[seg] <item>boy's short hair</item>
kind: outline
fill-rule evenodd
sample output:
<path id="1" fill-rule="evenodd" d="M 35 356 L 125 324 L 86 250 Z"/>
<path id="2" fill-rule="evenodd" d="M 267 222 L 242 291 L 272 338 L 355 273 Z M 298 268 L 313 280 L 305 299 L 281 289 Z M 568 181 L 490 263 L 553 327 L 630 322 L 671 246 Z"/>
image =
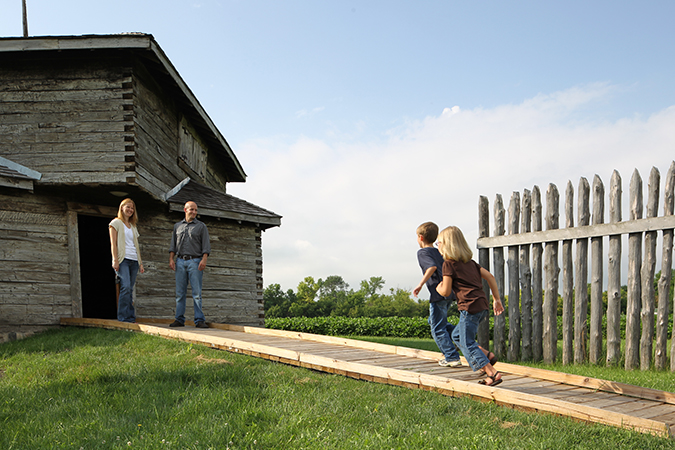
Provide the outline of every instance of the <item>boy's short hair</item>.
<path id="1" fill-rule="evenodd" d="M 416 231 L 418 235 L 422 236 L 423 240 L 428 244 L 433 244 L 437 238 L 439 232 L 439 228 L 435 223 L 431 222 L 425 222 L 418 227 Z"/>

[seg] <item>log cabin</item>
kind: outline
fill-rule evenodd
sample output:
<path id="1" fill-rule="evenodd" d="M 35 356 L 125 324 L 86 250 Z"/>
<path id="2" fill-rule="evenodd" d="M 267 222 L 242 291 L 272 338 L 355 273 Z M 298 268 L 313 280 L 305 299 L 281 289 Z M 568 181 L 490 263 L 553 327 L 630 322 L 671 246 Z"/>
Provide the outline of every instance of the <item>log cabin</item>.
<path id="1" fill-rule="evenodd" d="M 135 309 L 139 318 L 173 319 L 175 308 L 175 279 L 169 265 L 169 245 L 173 224 L 183 219 L 183 204 L 190 199 L 199 205 L 200 218 L 209 228 L 212 248 L 204 278 L 203 307 L 208 322 L 263 326 L 262 231 L 280 225 L 282 216 L 227 194 L 227 183 L 245 182 L 247 176 L 232 149 L 150 33 L 116 35 L 0 38 L 0 325 L 57 325 L 61 317 L 117 318 L 115 276 L 111 263 L 108 225 L 123 198 L 132 198 L 137 205 L 141 250 L 146 272 L 138 277 L 135 288 Z M 190 294 L 185 318 L 192 318 Z"/>

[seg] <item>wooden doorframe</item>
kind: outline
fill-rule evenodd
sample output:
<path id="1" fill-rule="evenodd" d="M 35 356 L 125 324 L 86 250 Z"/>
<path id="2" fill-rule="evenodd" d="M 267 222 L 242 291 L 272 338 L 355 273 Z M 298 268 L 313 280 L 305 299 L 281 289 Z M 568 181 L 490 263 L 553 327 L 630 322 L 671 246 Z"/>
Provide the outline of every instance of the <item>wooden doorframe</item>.
<path id="1" fill-rule="evenodd" d="M 67 221 L 68 245 L 70 268 L 70 280 L 72 308 L 72 317 L 77 318 L 82 318 L 82 292 L 80 262 L 79 241 L 78 214 L 105 217 L 114 217 L 117 213 L 117 209 L 113 207 L 101 206 L 71 202 L 67 202 L 67 211 L 66 215 Z"/>

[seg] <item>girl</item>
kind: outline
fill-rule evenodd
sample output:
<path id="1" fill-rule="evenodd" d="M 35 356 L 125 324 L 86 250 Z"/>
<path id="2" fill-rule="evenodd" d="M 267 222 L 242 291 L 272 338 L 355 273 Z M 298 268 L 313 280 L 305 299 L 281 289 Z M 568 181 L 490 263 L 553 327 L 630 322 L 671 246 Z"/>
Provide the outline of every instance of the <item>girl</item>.
<path id="1" fill-rule="evenodd" d="M 139 235 L 136 226 L 138 219 L 134 202 L 128 198 L 122 201 L 119 207 L 117 217 L 111 221 L 109 225 L 112 259 L 112 266 L 120 280 L 120 286 L 118 306 L 118 321 L 135 323 L 135 312 L 133 302 L 133 290 L 137 274 L 140 267 L 140 274 L 144 273 L 138 240 Z"/>
<path id="2" fill-rule="evenodd" d="M 502 374 L 496 371 L 476 342 L 475 338 L 480 321 L 488 315 L 488 301 L 482 287 L 482 279 L 486 280 L 493 294 L 493 309 L 496 316 L 504 311 L 494 276 L 471 259 L 473 254 L 460 229 L 452 226 L 442 230 L 438 237 L 438 244 L 439 250 L 444 259 L 442 270 L 443 274 L 443 279 L 436 289 L 441 296 L 448 296 L 454 289 L 460 314 L 460 320 L 452 335 L 453 340 L 461 350 L 474 372 L 483 369 L 487 377 L 478 383 L 490 386 L 495 386 L 502 382 Z"/>

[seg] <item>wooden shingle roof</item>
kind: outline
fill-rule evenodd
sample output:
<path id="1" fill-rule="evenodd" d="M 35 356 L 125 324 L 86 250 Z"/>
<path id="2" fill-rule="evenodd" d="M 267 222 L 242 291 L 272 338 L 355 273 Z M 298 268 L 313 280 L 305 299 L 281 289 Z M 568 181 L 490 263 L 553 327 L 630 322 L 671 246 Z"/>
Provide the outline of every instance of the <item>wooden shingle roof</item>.
<path id="1" fill-rule="evenodd" d="M 264 229 L 280 225 L 282 216 L 241 199 L 208 187 L 193 180 L 188 177 L 166 194 L 165 199 L 169 205 L 171 211 L 183 211 L 184 204 L 189 201 L 194 201 L 198 206 L 200 215 L 230 219 L 235 221 L 252 223 Z"/>

